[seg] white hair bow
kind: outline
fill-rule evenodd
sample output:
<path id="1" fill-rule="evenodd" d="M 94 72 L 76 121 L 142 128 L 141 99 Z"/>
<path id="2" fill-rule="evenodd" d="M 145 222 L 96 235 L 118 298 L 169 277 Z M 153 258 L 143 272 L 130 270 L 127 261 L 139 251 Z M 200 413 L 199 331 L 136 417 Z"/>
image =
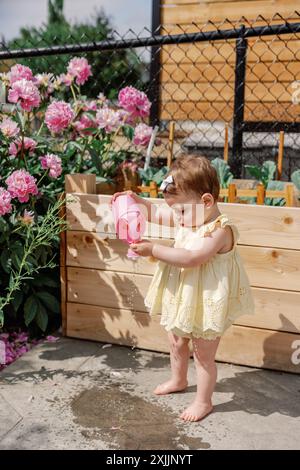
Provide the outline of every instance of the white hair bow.
<path id="1" fill-rule="evenodd" d="M 174 176 L 170 175 L 165 179 L 164 179 L 160 186 L 160 188 L 163 192 L 165 190 L 170 183 L 174 183 L 173 177 Z"/>

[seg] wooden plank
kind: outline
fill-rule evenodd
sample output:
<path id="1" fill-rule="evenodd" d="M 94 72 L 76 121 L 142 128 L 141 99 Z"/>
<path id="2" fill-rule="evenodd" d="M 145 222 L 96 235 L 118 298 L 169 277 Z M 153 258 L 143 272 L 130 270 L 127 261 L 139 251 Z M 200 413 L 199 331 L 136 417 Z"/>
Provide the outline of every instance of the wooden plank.
<path id="1" fill-rule="evenodd" d="M 294 333 L 300 333 L 300 292 L 292 292 L 281 290 L 258 288 L 253 287 L 252 291 L 255 303 L 255 315 L 244 315 L 238 318 L 235 323 L 236 325 L 240 325 L 259 328 L 282 331 Z"/>
<path id="2" fill-rule="evenodd" d="M 234 82 L 235 77 L 234 64 L 220 63 L 210 64 L 208 61 L 207 64 L 181 64 L 179 68 L 176 63 L 169 63 L 163 64 L 160 76 L 160 81 L 163 88 L 166 83 L 210 83 L 221 82 L 219 83 Z M 300 78 L 299 61 L 289 62 L 278 62 L 262 61 L 264 62 L 254 63 L 247 67 L 246 72 L 246 83 L 267 83 L 271 85 L 275 83 L 288 82 L 292 82 Z"/>
<path id="3" fill-rule="evenodd" d="M 212 82 L 211 84 L 207 83 L 183 83 L 179 86 L 175 83 L 165 83 L 162 92 L 162 99 L 169 101 L 187 101 L 205 102 L 209 101 L 217 103 L 222 102 L 232 101 L 234 96 L 234 84 L 225 82 L 221 83 L 217 82 Z M 286 83 L 274 83 L 271 85 L 257 82 L 255 83 L 247 83 L 245 90 L 245 99 L 246 103 L 255 102 L 265 103 L 266 102 L 277 102 L 275 103 L 287 102 L 291 99 L 292 91 L 292 86 L 290 82 Z"/>
<path id="4" fill-rule="evenodd" d="M 111 309 L 76 303 L 67 303 L 68 315 L 68 336 L 125 345 L 163 352 L 169 352 L 169 347 L 166 332 L 159 324 L 159 317 L 155 318 L 144 313 L 133 313 L 125 309 Z M 243 365 L 289 371 L 295 373 L 300 373 L 300 365 L 295 363 L 299 357 L 300 350 L 299 345 L 300 335 L 239 326 L 232 326 L 222 337 L 217 354 L 217 361 L 234 363 Z"/>
<path id="5" fill-rule="evenodd" d="M 93 305 L 83 305 L 79 303 L 67 303 L 68 319 L 68 336 L 79 338 L 125 345 L 142 348 L 156 351 L 169 352 L 167 334 L 163 328 L 159 325 L 159 318 L 151 318 L 149 314 L 145 313 L 139 313 L 124 309 L 116 309 L 92 306 Z"/>
<path id="6" fill-rule="evenodd" d="M 135 261 L 131 261 L 126 257 L 127 247 L 124 243 L 118 240 L 110 240 L 104 241 L 95 234 L 91 234 L 87 235 L 86 232 L 68 232 L 67 262 L 68 266 L 76 266 L 84 268 L 106 269 L 110 271 L 152 275 L 156 264 L 142 257 Z M 244 262 L 251 284 L 255 286 L 270 288 L 292 290 L 298 290 L 300 285 L 300 251 L 239 245 L 239 252 Z M 172 244 L 172 240 L 153 240 L 160 243 L 168 245 Z M 110 276 L 114 276 L 111 272 Z M 82 275 L 84 276 L 85 270 Z"/>
<path id="7" fill-rule="evenodd" d="M 90 269 L 69 267 L 67 270 L 67 279 L 68 283 L 67 296 L 68 302 L 75 302 L 93 305 L 97 305 L 114 308 L 124 308 L 136 311 L 145 311 L 144 300 L 144 294 L 147 290 L 150 280 L 149 276 L 142 274 L 133 274 L 119 272 L 105 271 Z"/>
<path id="8" fill-rule="evenodd" d="M 300 373 L 300 366 L 299 362 L 300 354 L 300 335 L 296 334 L 238 326 L 232 326 L 224 335 L 221 340 L 217 353 L 216 358 L 219 361 L 237 364 L 278 370 L 282 370 L 295 373 Z"/>
<path id="9" fill-rule="evenodd" d="M 172 120 L 207 120 L 211 121 L 220 120 L 224 122 L 230 122 L 233 118 L 233 101 L 225 101 L 215 104 L 211 101 L 201 102 L 181 101 L 165 100 L 162 94 L 162 102 L 160 102 L 160 115 L 161 119 Z M 290 101 L 286 103 L 249 103 L 245 102 L 245 120 L 270 121 L 282 121 L 293 122 L 299 120 L 300 110 L 300 104 L 296 105 Z"/>
<path id="10" fill-rule="evenodd" d="M 127 258 L 128 245 L 117 239 L 103 239 L 99 234 L 93 233 L 89 233 L 82 231 L 71 231 L 67 233 L 67 256 L 66 261 L 68 266 L 90 268 L 131 273 L 154 274 L 155 263 L 151 262 L 148 257 L 141 257 L 136 260 Z M 173 240 L 161 240 L 157 239 L 157 243 L 169 245 L 173 244 Z"/>
<path id="11" fill-rule="evenodd" d="M 115 231 L 112 214 L 109 204 L 112 196 L 106 195 L 98 195 L 88 194 L 88 195 L 72 193 L 67 195 L 67 196 L 73 199 L 67 205 L 67 218 L 70 230 L 81 230 L 91 232 L 97 232 L 103 234 L 115 234 Z M 169 238 L 174 236 L 174 229 L 156 224 L 147 223 L 146 226 L 145 237 L 157 238 Z M 164 200 L 156 198 L 154 199 L 148 198 L 155 203 L 160 204 L 164 203 Z"/>
<path id="12" fill-rule="evenodd" d="M 67 244 L 66 239 L 66 232 L 65 230 L 60 233 L 60 288 L 61 296 L 60 303 L 62 323 L 62 334 L 66 336 L 67 322 L 67 316 L 66 303 L 67 291 L 66 258 L 66 248 Z M 64 203 L 59 210 L 59 217 L 65 220 L 66 214 L 66 208 Z M 65 198 L 65 193 L 62 193 L 58 198 Z"/>
<path id="13" fill-rule="evenodd" d="M 188 6 L 189 5 L 199 5 L 199 0 L 160 0 L 161 6 L 166 5 L 171 5 L 174 7 L 176 7 L 182 5 Z M 221 3 L 225 2 L 232 3 L 236 1 L 241 1 L 239 0 L 202 0 L 200 1 L 204 4 L 215 3 Z"/>
<path id="14" fill-rule="evenodd" d="M 168 5 L 161 7 L 161 22 L 164 24 L 169 23 L 188 23 L 197 22 L 201 23 L 209 21 L 221 21 L 227 18 L 238 20 L 245 16 L 248 20 L 255 18 L 261 15 L 265 18 L 272 18 L 277 12 L 284 16 L 289 16 L 295 9 L 295 0 L 274 0 L 271 2 L 268 0 L 258 0 L 256 1 L 239 1 L 231 3 L 216 2 L 210 3 L 201 3 L 189 5 L 188 8 L 184 5 L 179 5 L 175 7 L 171 7 Z"/>
<path id="15" fill-rule="evenodd" d="M 96 174 L 69 174 L 65 176 L 65 192 L 68 193 L 74 192 L 81 193 L 85 193 L 96 194 Z"/>
<path id="16" fill-rule="evenodd" d="M 68 302 L 77 302 L 82 304 L 93 305 L 118 309 L 123 308 L 146 313 L 147 311 L 143 301 L 147 292 L 151 278 L 150 274 L 147 275 L 139 273 L 127 272 L 100 271 L 95 269 L 73 268 L 68 268 Z M 239 325 L 252 326 L 268 329 L 300 333 L 300 293 L 282 290 L 258 288 L 253 287 L 253 294 L 255 301 L 256 311 L 255 315 L 240 316 L 235 323 Z"/>
<path id="17" fill-rule="evenodd" d="M 290 290 L 299 291 L 300 281 L 300 251 L 258 247 L 244 246 L 239 246 L 239 251 L 241 255 L 252 286 L 261 287 Z"/>
<path id="18" fill-rule="evenodd" d="M 187 33 L 214 31 L 218 28 L 220 30 L 232 29 L 233 26 L 230 18 L 224 18 L 219 21 L 215 21 L 211 23 L 196 22 L 188 23 L 180 23 L 180 21 L 176 23 L 162 23 L 160 29 L 160 34 L 165 35 L 170 35 L 178 34 Z M 269 19 L 263 20 L 261 16 L 254 18 L 246 19 L 248 18 L 243 18 L 241 22 L 247 27 L 258 27 L 265 26 L 268 24 L 275 25 L 282 24 L 283 20 L 280 14 Z M 299 21 L 299 15 L 295 11 L 291 11 L 290 13 L 283 18 L 287 21 L 291 23 Z M 281 36 L 285 38 L 297 37 L 297 33 L 293 33 L 291 35 L 287 34 Z"/>
<path id="19" fill-rule="evenodd" d="M 240 233 L 240 243 L 244 245 L 267 246 L 292 249 L 300 249 L 300 209 L 291 207 L 280 207 L 247 205 L 219 203 L 220 210 L 228 215 L 232 222 L 237 225 Z M 102 221 L 104 216 L 111 213 L 108 204 L 112 196 L 100 195 L 71 194 L 67 196 L 73 197 L 73 202 L 67 203 L 67 219 L 71 230 L 80 231 L 96 232 Z M 153 238 L 160 238 L 159 234 L 164 235 L 164 238 L 169 238 L 166 233 L 157 229 L 162 227 L 150 224 L 153 229 Z M 164 203 L 164 199 L 153 199 L 149 198 L 148 200 L 159 205 Z M 107 233 L 113 233 L 108 225 Z M 149 236 L 150 228 L 149 229 L 144 236 Z M 171 229 L 171 235 L 175 233 Z"/>
<path id="20" fill-rule="evenodd" d="M 222 41 L 189 43 L 179 45 L 175 44 L 162 46 L 161 55 L 161 61 L 163 64 L 167 63 L 188 64 L 192 63 L 196 64 L 235 63 L 235 40 Z M 284 41 L 279 39 L 275 40 L 264 40 L 260 37 L 259 42 L 257 39 L 248 41 L 247 58 L 247 65 L 260 62 L 280 62 L 297 61 L 300 57 L 299 44 L 300 46 L 300 39 Z"/>

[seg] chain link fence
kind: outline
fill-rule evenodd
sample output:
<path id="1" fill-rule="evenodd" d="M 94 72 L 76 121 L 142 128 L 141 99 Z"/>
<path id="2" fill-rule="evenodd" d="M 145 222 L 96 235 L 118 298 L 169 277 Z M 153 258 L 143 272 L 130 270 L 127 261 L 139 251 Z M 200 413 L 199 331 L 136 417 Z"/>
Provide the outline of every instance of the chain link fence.
<path id="1" fill-rule="evenodd" d="M 66 72 L 68 62 L 75 56 L 87 58 L 92 67 L 93 75 L 82 89 L 82 93 L 92 99 L 102 93 L 113 102 L 117 99 L 118 91 L 125 86 L 132 85 L 144 91 L 152 102 L 150 124 L 159 126 L 160 145 L 153 151 L 153 160 L 164 165 L 169 151 L 169 134 L 170 122 L 175 121 L 174 158 L 183 151 L 202 154 L 210 158 L 223 157 L 226 131 L 228 134 L 228 149 L 230 166 L 236 177 L 246 177 L 245 164 L 261 164 L 266 160 L 277 160 L 280 131 L 284 131 L 284 154 L 282 179 L 287 180 L 295 169 L 299 168 L 300 148 L 300 13 L 294 12 L 290 18 L 283 18 L 278 15 L 268 21 L 261 16 L 251 23 L 244 18 L 234 23 L 228 20 L 218 24 L 210 22 L 205 25 L 190 24 L 185 26 L 153 24 L 152 30 L 144 29 L 136 34 L 131 30 L 121 37 L 115 30 L 92 38 L 84 33 L 75 37 L 69 36 L 65 44 L 60 44 L 58 38 L 35 35 L 31 45 L 30 38 L 26 38 L 26 49 L 23 41 L 14 41 L 8 45 L 2 42 L 0 53 L 0 72 L 7 72 L 12 65 L 19 63 L 30 66 L 34 73 L 52 73 L 56 75 Z M 2 107 L 6 102 L 6 95 L 2 92 Z M 125 145 L 120 136 L 119 145 Z"/>

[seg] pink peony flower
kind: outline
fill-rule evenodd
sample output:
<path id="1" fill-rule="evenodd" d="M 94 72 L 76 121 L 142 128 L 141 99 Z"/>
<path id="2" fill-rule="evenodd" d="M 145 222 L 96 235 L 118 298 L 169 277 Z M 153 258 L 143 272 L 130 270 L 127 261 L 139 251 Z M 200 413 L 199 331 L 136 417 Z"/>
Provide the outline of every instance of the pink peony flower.
<path id="1" fill-rule="evenodd" d="M 138 90 L 131 86 L 129 86 L 124 88 L 120 91 L 118 96 L 119 106 L 130 113 L 134 117 L 145 117 L 149 116 L 151 104 L 144 92 Z"/>
<path id="2" fill-rule="evenodd" d="M 3 135 L 8 138 L 15 137 L 19 132 L 20 131 L 18 126 L 16 122 L 9 118 L 5 118 L 0 124 L 0 129 Z"/>
<path id="3" fill-rule="evenodd" d="M 56 87 L 60 88 L 58 87 L 62 84 L 66 86 L 70 86 L 73 82 L 74 81 L 74 77 L 72 75 L 68 74 L 61 74 L 56 78 L 55 83 L 55 87 Z"/>
<path id="4" fill-rule="evenodd" d="M 11 196 L 9 192 L 3 188 L 0 188 L 0 216 L 2 216 L 6 214 L 11 212 L 12 208 L 11 201 Z"/>
<path id="5" fill-rule="evenodd" d="M 83 85 L 88 79 L 92 74 L 91 70 L 91 66 L 88 63 L 87 59 L 83 58 L 75 57 L 74 58 L 70 60 L 67 70 L 69 74 L 75 78 L 78 85 Z"/>
<path id="6" fill-rule="evenodd" d="M 97 98 L 97 100 L 99 104 L 101 107 L 108 106 L 108 100 L 105 95 L 101 92 L 100 92 Z"/>
<path id="7" fill-rule="evenodd" d="M 54 77 L 52 73 L 42 73 L 34 76 L 33 80 L 34 84 L 38 87 L 42 87 L 47 88 L 51 85 L 53 84 Z"/>
<path id="8" fill-rule="evenodd" d="M 25 170 L 21 169 L 22 170 L 16 170 L 12 172 L 10 176 L 6 180 L 7 188 L 9 192 L 13 198 L 18 198 L 19 202 L 28 202 L 30 194 L 34 195 L 38 195 L 38 189 L 36 183 L 36 179 L 32 176 Z"/>
<path id="9" fill-rule="evenodd" d="M 87 135 L 91 134 L 91 132 L 89 131 L 85 131 L 85 129 L 90 128 L 96 128 L 97 126 L 97 124 L 95 120 L 91 118 L 84 114 L 83 114 L 80 119 L 79 121 L 74 122 L 74 127 L 78 133 L 81 133 Z"/>
<path id="10" fill-rule="evenodd" d="M 119 112 L 107 107 L 105 107 L 97 111 L 96 117 L 97 123 L 99 128 L 104 129 L 105 129 L 105 131 L 109 133 L 116 129 L 121 124 Z"/>
<path id="11" fill-rule="evenodd" d="M 32 155 L 37 145 L 36 141 L 30 138 L 26 137 L 24 137 L 23 145 L 24 147 L 24 151 L 28 151 L 29 155 Z M 9 154 L 15 156 L 22 150 L 22 140 L 23 139 L 19 138 L 18 139 L 11 143 L 9 147 Z"/>
<path id="12" fill-rule="evenodd" d="M 83 110 L 86 111 L 97 111 L 97 102 L 95 100 L 91 100 L 89 101 L 85 101 L 83 105 Z"/>
<path id="13" fill-rule="evenodd" d="M 153 132 L 153 128 L 143 123 L 141 123 L 136 126 L 134 133 L 133 142 L 136 146 L 137 145 L 147 146 L 151 138 L 152 132 Z"/>
<path id="14" fill-rule="evenodd" d="M 34 76 L 33 81 L 36 86 L 41 89 L 42 96 L 47 99 L 52 92 L 53 94 L 54 88 L 54 77 L 52 73 L 42 73 Z"/>
<path id="15" fill-rule="evenodd" d="M 51 335 L 47 335 L 49 336 L 46 336 L 45 340 L 48 342 L 55 342 L 59 340 L 59 337 Z"/>
<path id="16" fill-rule="evenodd" d="M 19 64 L 17 64 L 12 67 L 11 68 L 9 73 L 10 85 L 12 85 L 17 81 L 24 79 L 30 82 L 33 78 L 33 74 L 30 68 L 26 66 Z"/>
<path id="17" fill-rule="evenodd" d="M 0 370 L 13 362 L 19 357 L 25 353 L 30 350 L 31 346 L 42 341 L 32 341 L 29 344 L 29 337 L 27 333 L 23 332 L 19 333 L 15 332 L 10 334 L 4 333 L 0 334 Z"/>
<path id="18" fill-rule="evenodd" d="M 30 81 L 23 79 L 14 82 L 11 87 L 8 94 L 8 100 L 13 103 L 17 103 L 19 101 L 22 108 L 26 111 L 31 111 L 33 107 L 38 107 L 40 104 L 40 94 L 37 87 Z"/>
<path id="19" fill-rule="evenodd" d="M 74 117 L 74 113 L 70 105 L 63 101 L 53 101 L 48 107 L 45 114 L 45 122 L 49 130 L 53 132 L 61 132 L 69 126 L 71 122 Z"/>
<path id="20" fill-rule="evenodd" d="M 56 155 L 52 154 L 47 154 L 38 158 L 41 162 L 41 165 L 43 169 L 49 169 L 49 176 L 53 178 L 56 178 L 61 175 L 62 171 L 61 160 L 61 158 Z"/>

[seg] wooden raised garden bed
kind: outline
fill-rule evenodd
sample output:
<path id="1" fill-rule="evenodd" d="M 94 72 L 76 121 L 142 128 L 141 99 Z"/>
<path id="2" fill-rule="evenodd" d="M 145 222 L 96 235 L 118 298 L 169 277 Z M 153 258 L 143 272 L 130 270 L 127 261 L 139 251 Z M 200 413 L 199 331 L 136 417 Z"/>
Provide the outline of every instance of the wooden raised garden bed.
<path id="1" fill-rule="evenodd" d="M 126 258 L 127 246 L 116 239 L 104 238 L 98 230 L 107 214 L 107 205 L 111 196 L 96 194 L 95 175 L 67 175 L 66 180 L 66 193 L 71 202 L 67 202 L 66 213 L 69 229 L 62 237 L 61 250 L 62 309 L 64 332 L 67 336 L 132 346 L 158 351 L 168 352 L 167 332 L 159 325 L 159 318 L 151 318 L 144 307 L 144 299 L 155 265 L 143 257 L 137 263 Z M 240 317 L 222 338 L 217 356 L 218 361 L 299 373 L 300 369 L 300 207 L 274 207 L 259 205 L 243 205 L 231 203 L 220 203 L 220 209 L 236 223 L 240 232 L 239 250 L 244 262 L 252 287 L 256 305 L 256 315 Z M 155 228 L 151 238 L 158 238 L 162 235 L 161 227 L 148 224 L 148 231 L 145 236 L 149 236 L 149 230 Z M 172 244 L 172 237 L 161 239 L 163 243 Z M 163 199 L 151 199 L 158 204 L 164 203 Z"/>

